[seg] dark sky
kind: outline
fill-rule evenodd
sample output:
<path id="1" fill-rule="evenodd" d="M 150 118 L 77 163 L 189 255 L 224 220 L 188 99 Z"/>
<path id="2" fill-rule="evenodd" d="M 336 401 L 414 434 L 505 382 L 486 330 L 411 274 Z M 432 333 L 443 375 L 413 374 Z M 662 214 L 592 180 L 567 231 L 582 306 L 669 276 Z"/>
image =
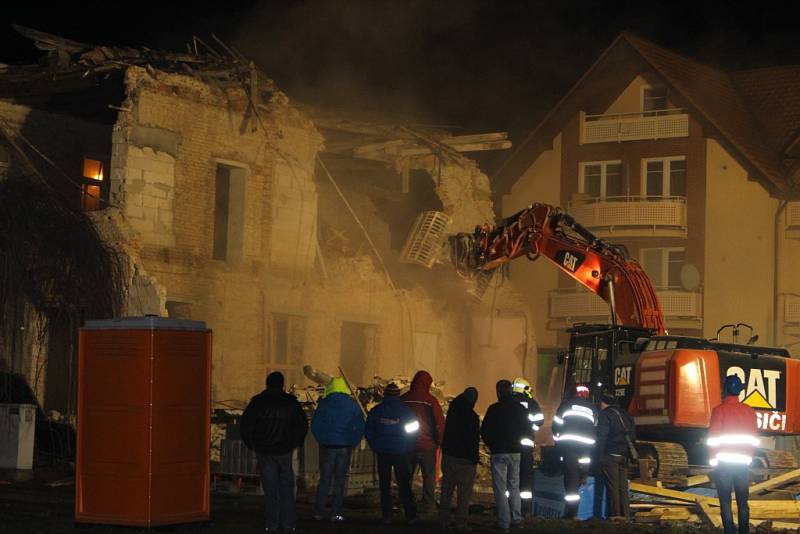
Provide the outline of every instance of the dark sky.
<path id="1" fill-rule="evenodd" d="M 565 92 L 621 30 L 628 30 L 701 61 L 728 69 L 784 64 L 800 64 L 797 16 L 800 12 L 791 2 L 615 2 L 610 0 L 558 1 L 463 0 L 459 1 L 411 0 L 285 1 L 192 3 L 192 7 L 128 2 L 120 13 L 109 12 L 109 2 L 81 2 L 79 10 L 64 3 L 43 7 L 30 2 L 4 5 L 3 19 L 74 39 L 95 43 L 183 49 L 193 34 L 205 39 L 212 31 L 255 59 L 291 98 L 330 107 L 363 111 L 393 112 L 416 117 L 419 122 L 462 125 L 466 131 L 510 130 L 515 136 L 532 127 L 538 118 Z M 0 33 L 0 62 L 19 63 L 36 57 L 38 52 L 8 28 Z M 87 17 L 87 13 L 101 14 L 103 18 Z"/>

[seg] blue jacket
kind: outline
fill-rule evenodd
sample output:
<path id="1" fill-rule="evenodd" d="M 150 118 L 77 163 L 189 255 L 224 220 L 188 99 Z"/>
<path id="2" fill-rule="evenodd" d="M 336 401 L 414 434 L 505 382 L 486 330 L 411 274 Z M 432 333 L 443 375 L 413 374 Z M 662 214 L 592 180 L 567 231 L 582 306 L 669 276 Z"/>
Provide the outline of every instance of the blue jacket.
<path id="1" fill-rule="evenodd" d="M 325 446 L 346 446 L 351 447 L 357 445 L 362 439 L 364 432 L 364 419 L 360 409 L 352 397 L 344 393 L 335 392 L 328 395 L 319 402 L 311 425 L 311 431 L 319 444 Z"/>
<path id="2" fill-rule="evenodd" d="M 415 449 L 419 433 L 419 424 L 413 413 L 399 397 L 387 397 L 370 411 L 367 418 L 365 435 L 371 448 L 375 453 L 392 454 L 409 453 Z"/>

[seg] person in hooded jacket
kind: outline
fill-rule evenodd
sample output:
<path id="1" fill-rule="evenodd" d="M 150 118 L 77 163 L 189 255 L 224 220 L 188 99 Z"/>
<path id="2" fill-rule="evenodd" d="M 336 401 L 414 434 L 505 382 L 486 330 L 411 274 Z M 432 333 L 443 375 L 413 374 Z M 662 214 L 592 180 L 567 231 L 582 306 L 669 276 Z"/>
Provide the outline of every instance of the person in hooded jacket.
<path id="1" fill-rule="evenodd" d="M 266 532 L 274 532 L 280 527 L 286 532 L 293 532 L 296 527 L 295 499 L 294 492 L 295 477 L 292 464 L 292 452 L 302 445 L 308 430 L 308 420 L 300 404 L 294 396 L 283 391 L 284 377 L 280 372 L 273 372 L 267 376 L 265 390 L 251 399 L 240 420 L 240 431 L 242 439 L 248 448 L 255 451 L 257 455 L 265 501 Z"/>
<path id="2" fill-rule="evenodd" d="M 528 418 L 528 412 L 512 395 L 512 383 L 507 380 L 499 380 L 496 385 L 497 402 L 489 407 L 482 422 L 480 433 L 491 454 L 492 484 L 496 507 L 498 530 L 508 531 L 510 527 L 518 527 L 522 524 L 521 503 L 519 481 L 519 471 L 521 452 L 526 443 L 533 439 L 533 431 Z"/>
<path id="3" fill-rule="evenodd" d="M 435 397 L 429 393 L 433 380 L 430 374 L 424 370 L 420 370 L 415 374 L 408 392 L 401 396 L 401 400 L 413 411 L 420 425 L 420 429 L 414 455 L 412 459 L 412 478 L 418 466 L 422 469 L 423 489 L 422 508 L 426 510 L 433 510 L 435 506 L 435 485 L 437 452 L 443 438 L 445 421 L 441 405 Z"/>
<path id="4" fill-rule="evenodd" d="M 343 378 L 335 376 L 326 387 L 323 399 L 318 403 L 311 426 L 311 430 L 319 445 L 319 464 L 320 478 L 315 502 L 314 519 L 321 520 L 325 518 L 326 500 L 333 480 L 332 521 L 339 522 L 344 520 L 342 511 L 346 480 L 349 467 L 352 448 L 360 442 L 363 436 L 365 423 L 362 410 L 352 396 L 349 387 Z"/>
<path id="5" fill-rule="evenodd" d="M 399 398 L 400 390 L 393 382 L 384 388 L 384 399 L 368 413 L 364 435 L 377 457 L 381 507 L 384 524 L 389 524 L 392 520 L 391 477 L 393 469 L 407 521 L 412 524 L 418 519 L 411 489 L 411 458 L 417 442 L 420 426 L 414 414 Z"/>
<path id="6" fill-rule="evenodd" d="M 468 530 L 467 522 L 469 503 L 472 494 L 477 465 L 479 461 L 480 421 L 474 407 L 478 398 L 478 390 L 473 387 L 468 387 L 450 403 L 446 419 L 442 448 L 442 472 L 441 499 L 439 513 L 440 522 L 443 529 L 449 528 L 452 494 L 458 489 L 456 520 L 456 529 L 460 531 Z"/>

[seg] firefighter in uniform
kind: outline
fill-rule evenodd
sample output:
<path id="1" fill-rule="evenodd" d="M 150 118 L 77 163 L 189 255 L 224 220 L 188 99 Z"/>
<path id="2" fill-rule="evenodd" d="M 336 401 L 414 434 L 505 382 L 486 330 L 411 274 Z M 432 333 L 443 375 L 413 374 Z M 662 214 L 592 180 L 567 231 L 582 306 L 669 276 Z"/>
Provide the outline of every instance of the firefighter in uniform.
<path id="1" fill-rule="evenodd" d="M 738 534 L 745 534 L 749 533 L 749 467 L 759 442 L 757 436 L 758 428 L 756 414 L 753 408 L 739 401 L 739 395 L 745 386 L 737 375 L 726 376 L 724 387 L 724 397 L 721 404 L 715 407 L 712 412 L 707 443 L 709 448 L 709 463 L 713 468 L 712 477 L 718 492 L 721 516 L 725 534 L 735 534 L 737 530 L 734 525 L 731 504 L 731 490 L 735 492 L 738 510 Z"/>
<path id="2" fill-rule="evenodd" d="M 565 497 L 564 518 L 574 518 L 577 512 L 579 503 L 579 496 L 578 489 L 582 480 L 588 472 L 595 443 L 596 435 L 595 427 L 597 416 L 595 408 L 589 399 L 589 388 L 585 385 L 578 385 L 573 397 L 562 402 L 559 407 L 553 419 L 552 429 L 557 451 L 561 457 L 564 475 Z"/>
<path id="3" fill-rule="evenodd" d="M 524 441 L 520 463 L 520 494 L 522 505 L 522 512 L 525 517 L 533 514 L 533 457 L 534 439 Z M 513 397 L 526 409 L 528 421 L 534 432 L 539 430 L 544 420 L 544 416 L 538 402 L 533 399 L 533 392 L 529 382 L 523 378 L 517 377 L 512 384 Z"/>

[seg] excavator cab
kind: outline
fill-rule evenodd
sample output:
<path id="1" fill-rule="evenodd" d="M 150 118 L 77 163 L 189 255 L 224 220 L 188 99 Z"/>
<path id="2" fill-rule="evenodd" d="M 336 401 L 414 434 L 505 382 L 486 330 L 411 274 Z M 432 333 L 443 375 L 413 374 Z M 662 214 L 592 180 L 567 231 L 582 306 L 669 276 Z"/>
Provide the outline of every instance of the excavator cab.
<path id="1" fill-rule="evenodd" d="M 577 384 L 589 384 L 592 401 L 596 401 L 604 391 L 616 396 L 621 407 L 627 408 L 633 394 L 634 368 L 636 360 L 650 338 L 654 335 L 654 331 L 649 329 L 601 324 L 577 324 L 568 330 L 570 337 L 569 349 L 564 360 L 565 370 L 562 391 L 562 398 L 569 397 Z"/>

